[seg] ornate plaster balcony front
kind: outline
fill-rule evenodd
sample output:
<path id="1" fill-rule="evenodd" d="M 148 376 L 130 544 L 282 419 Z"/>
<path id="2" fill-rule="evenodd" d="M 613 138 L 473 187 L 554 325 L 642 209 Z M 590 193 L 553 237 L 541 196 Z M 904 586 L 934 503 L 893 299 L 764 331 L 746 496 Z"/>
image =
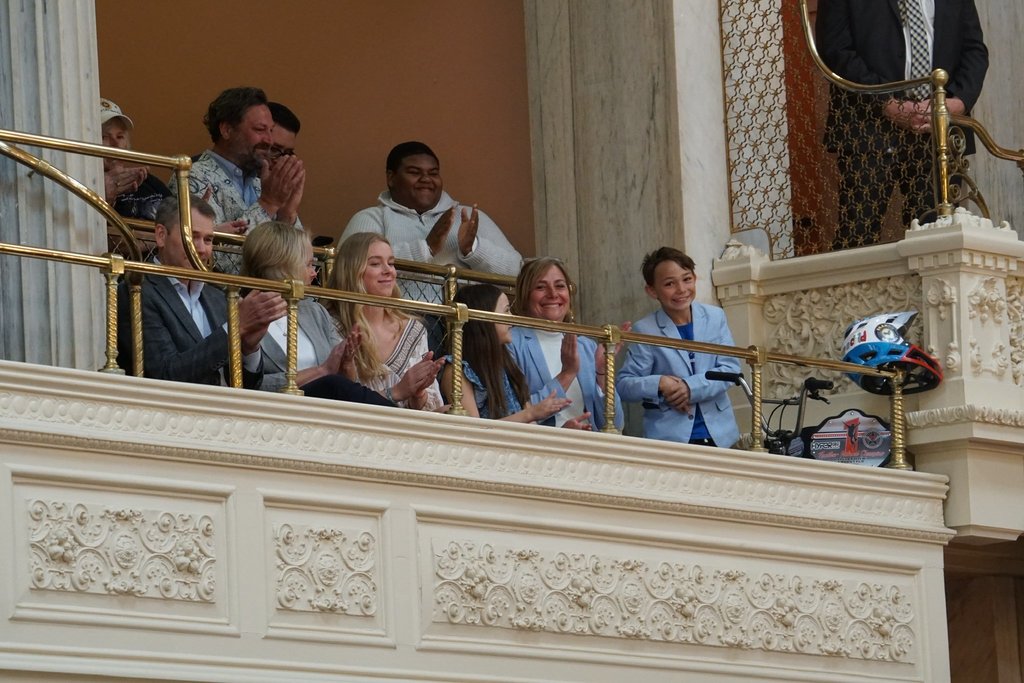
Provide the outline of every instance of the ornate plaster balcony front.
<path id="1" fill-rule="evenodd" d="M 942 522 L 945 477 L 804 461 L 751 452 L 683 446 L 613 435 L 565 430 L 0 362 L 0 393 L 2 590 L 0 594 L 0 676 L 5 680 L 386 681 L 618 681 L 642 675 L 645 681 L 944 681 L 948 676 L 942 549 L 953 533 Z"/>

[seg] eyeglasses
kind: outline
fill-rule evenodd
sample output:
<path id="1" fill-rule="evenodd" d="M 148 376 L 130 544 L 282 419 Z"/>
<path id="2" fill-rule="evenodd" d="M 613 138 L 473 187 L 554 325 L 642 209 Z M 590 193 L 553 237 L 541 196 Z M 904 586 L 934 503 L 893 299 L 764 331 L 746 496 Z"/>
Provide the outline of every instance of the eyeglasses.
<path id="1" fill-rule="evenodd" d="M 269 148 L 267 156 L 269 160 L 275 160 L 283 156 L 291 156 L 295 154 L 295 150 L 292 148 L 287 148 L 277 145 L 273 145 Z"/>

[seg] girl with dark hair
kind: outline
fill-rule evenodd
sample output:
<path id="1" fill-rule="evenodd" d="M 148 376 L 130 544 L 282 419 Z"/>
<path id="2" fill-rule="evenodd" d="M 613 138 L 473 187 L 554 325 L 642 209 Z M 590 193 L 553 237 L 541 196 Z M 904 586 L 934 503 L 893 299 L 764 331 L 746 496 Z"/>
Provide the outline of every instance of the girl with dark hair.
<path id="1" fill-rule="evenodd" d="M 547 419 L 570 404 L 570 399 L 557 397 L 554 393 L 536 403 L 530 403 L 525 378 L 505 346 L 511 339 L 510 325 L 469 320 L 463 328 L 463 364 L 462 405 L 471 416 L 522 422 L 533 422 Z M 492 284 L 464 286 L 456 295 L 455 302 L 465 304 L 472 309 L 506 313 L 510 310 L 507 296 Z M 451 401 L 452 369 L 450 365 L 445 368 L 442 379 L 442 387 L 447 399 Z"/>

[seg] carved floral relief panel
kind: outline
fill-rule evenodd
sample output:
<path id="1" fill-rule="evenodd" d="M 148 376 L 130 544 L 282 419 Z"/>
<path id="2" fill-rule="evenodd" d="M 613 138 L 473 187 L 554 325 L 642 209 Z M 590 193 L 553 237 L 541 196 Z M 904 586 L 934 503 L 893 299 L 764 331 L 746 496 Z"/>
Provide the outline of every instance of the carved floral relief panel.
<path id="1" fill-rule="evenodd" d="M 911 586 L 882 581 L 837 579 L 816 572 L 741 571 L 719 561 L 712 564 L 679 562 L 678 556 L 654 562 L 585 552 L 539 550 L 525 545 L 505 547 L 472 541 L 435 539 L 433 546 L 433 621 L 474 627 L 505 629 L 837 657 L 912 664 L 917 658 L 917 626 Z"/>
<path id="2" fill-rule="evenodd" d="M 971 327 L 968 343 L 971 368 L 975 377 L 988 373 L 1002 379 L 1010 365 L 1010 356 L 1005 345 L 1002 341 L 1003 327 L 1007 313 L 1007 301 L 1001 289 L 999 280 L 994 277 L 981 278 L 967 294 L 968 315 Z"/>
<path id="3" fill-rule="evenodd" d="M 216 599 L 216 567 L 215 524 L 211 516 L 180 511 L 122 507 L 47 498 L 33 498 L 26 501 L 27 511 L 31 589 L 37 590 L 137 597 L 211 603 Z"/>
<path id="4" fill-rule="evenodd" d="M 385 636 L 385 611 L 382 602 L 384 585 L 380 512 L 321 506 L 292 506 L 296 501 L 276 497 L 266 505 L 266 554 L 268 583 L 268 625 L 274 635 L 304 638 L 314 631 L 320 636 L 343 641 L 352 634 L 375 637 Z"/>
<path id="5" fill-rule="evenodd" d="M 273 535 L 276 564 L 276 590 L 277 608 L 284 610 L 335 613 L 353 616 L 373 616 L 378 609 L 377 548 L 378 542 L 374 534 L 368 531 L 284 523 L 274 526 Z"/>
<path id="6" fill-rule="evenodd" d="M 912 310 L 920 311 L 923 304 L 921 278 L 915 274 L 791 292 L 768 297 L 764 304 L 765 337 L 768 350 L 794 355 L 841 360 L 841 349 L 846 328 L 859 319 L 879 313 Z M 765 371 L 766 397 L 778 398 L 794 395 L 808 374 L 807 369 L 792 365 L 770 364 Z M 849 379 L 840 374 L 817 371 L 820 375 L 833 380 L 840 391 L 852 390 L 853 386 Z M 914 322 L 908 336 L 915 343 L 924 344 L 922 323 L 920 315 Z"/>
<path id="7" fill-rule="evenodd" d="M 1018 386 L 1024 386 L 1024 299 L 1022 295 L 1024 279 L 1009 276 L 1006 280 L 1006 309 L 1009 327 L 1009 339 L 1010 347 L 1009 354 L 1013 381 Z"/>

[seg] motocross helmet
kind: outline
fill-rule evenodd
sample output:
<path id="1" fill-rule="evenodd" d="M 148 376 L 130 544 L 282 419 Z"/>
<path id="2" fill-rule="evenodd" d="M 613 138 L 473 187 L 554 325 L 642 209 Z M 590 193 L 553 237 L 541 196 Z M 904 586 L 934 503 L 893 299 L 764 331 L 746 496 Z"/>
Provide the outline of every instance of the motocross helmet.
<path id="1" fill-rule="evenodd" d="M 903 393 L 908 394 L 930 390 L 942 381 L 942 372 L 939 361 L 920 348 L 907 342 L 904 337 L 917 312 L 908 311 L 897 313 L 883 313 L 854 322 L 847 328 L 843 345 L 843 361 L 885 370 L 900 369 L 904 371 Z M 851 380 L 868 392 L 878 394 L 892 394 L 891 378 L 851 373 L 847 373 Z"/>

